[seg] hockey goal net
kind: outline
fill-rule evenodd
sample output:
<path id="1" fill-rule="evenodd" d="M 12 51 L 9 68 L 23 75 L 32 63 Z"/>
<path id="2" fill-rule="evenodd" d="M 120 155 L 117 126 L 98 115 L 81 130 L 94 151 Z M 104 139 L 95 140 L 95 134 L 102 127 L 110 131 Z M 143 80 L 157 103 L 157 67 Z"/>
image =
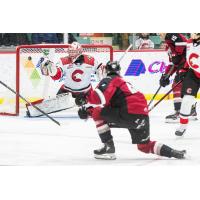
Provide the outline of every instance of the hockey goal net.
<path id="1" fill-rule="evenodd" d="M 52 79 L 42 75 L 39 66 L 40 59 L 45 56 L 51 60 L 56 63 L 62 57 L 67 56 L 67 48 L 70 46 L 67 44 L 61 44 L 57 45 L 51 44 L 41 44 L 39 45 L 24 45 L 16 47 L 16 66 L 9 66 L 7 69 L 5 65 L 2 70 L 2 67 L 0 72 L 4 74 L 0 79 L 11 88 L 31 102 L 44 98 L 44 95 L 50 98 L 55 96 L 58 90 L 63 83 L 62 77 L 59 81 L 53 81 Z M 14 116 L 19 115 L 25 106 L 25 102 L 20 99 L 18 95 L 14 94 L 6 88 L 0 85 L 0 115 L 12 115 Z M 105 65 L 108 60 L 113 60 L 113 51 L 112 46 L 108 45 L 94 45 L 82 45 L 83 49 L 83 53 L 90 55 L 97 59 L 98 63 L 102 63 Z M 91 76 L 91 81 L 95 82 L 95 78 Z"/>

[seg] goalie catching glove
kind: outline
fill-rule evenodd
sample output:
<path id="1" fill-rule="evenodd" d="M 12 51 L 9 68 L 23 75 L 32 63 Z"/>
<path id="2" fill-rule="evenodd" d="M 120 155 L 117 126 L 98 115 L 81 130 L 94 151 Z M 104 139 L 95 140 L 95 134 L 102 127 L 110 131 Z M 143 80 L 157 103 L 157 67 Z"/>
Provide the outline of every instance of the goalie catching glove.
<path id="1" fill-rule="evenodd" d="M 40 67 L 42 75 L 49 76 L 55 76 L 57 72 L 57 68 L 52 61 L 48 60 L 47 60 L 43 62 Z"/>

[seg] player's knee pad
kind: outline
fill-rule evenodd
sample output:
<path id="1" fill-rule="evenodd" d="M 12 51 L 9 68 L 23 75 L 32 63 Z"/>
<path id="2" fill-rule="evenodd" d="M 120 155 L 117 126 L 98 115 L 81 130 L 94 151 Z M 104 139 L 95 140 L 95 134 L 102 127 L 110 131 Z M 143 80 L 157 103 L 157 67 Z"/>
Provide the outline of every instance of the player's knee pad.
<path id="1" fill-rule="evenodd" d="M 189 116 L 191 112 L 192 105 L 193 105 L 195 101 L 195 97 L 190 95 L 184 95 L 184 98 L 183 96 L 181 107 L 180 114 L 187 116 L 187 115 Z"/>
<path id="2" fill-rule="evenodd" d="M 139 150 L 145 153 L 154 153 L 154 149 L 155 141 L 150 141 L 149 139 L 148 143 L 144 144 L 139 144 L 137 145 L 138 149 Z"/>

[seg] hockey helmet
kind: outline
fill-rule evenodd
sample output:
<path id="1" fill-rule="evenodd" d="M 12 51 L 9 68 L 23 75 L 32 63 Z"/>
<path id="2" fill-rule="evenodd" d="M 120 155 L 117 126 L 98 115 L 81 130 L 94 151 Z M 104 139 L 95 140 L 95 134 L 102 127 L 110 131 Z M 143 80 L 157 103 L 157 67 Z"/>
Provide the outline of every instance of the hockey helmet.
<path id="1" fill-rule="evenodd" d="M 105 67 L 106 73 L 111 73 L 112 72 L 119 73 L 121 69 L 119 62 L 115 61 L 111 62 L 110 60 L 109 63 L 108 61 Z"/>
<path id="2" fill-rule="evenodd" d="M 75 58 L 82 54 L 82 50 L 83 51 L 81 46 L 78 42 L 74 42 L 71 44 L 70 45 L 67 51 L 69 55 L 69 57 Z"/>

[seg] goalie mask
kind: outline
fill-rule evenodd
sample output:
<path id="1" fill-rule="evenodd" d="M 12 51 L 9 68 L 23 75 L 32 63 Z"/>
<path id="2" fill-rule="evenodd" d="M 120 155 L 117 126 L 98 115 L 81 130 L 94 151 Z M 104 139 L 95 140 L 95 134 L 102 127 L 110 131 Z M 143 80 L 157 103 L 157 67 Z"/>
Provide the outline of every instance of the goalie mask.
<path id="1" fill-rule="evenodd" d="M 71 59 L 76 59 L 78 57 L 82 54 L 82 49 L 81 45 L 77 42 L 73 42 L 72 45 L 71 43 L 67 51 L 69 55 L 69 57 L 73 58 Z"/>
<path id="2" fill-rule="evenodd" d="M 191 36 L 193 40 L 199 41 L 200 39 L 200 33 L 192 33 Z"/>
<path id="3" fill-rule="evenodd" d="M 115 73 L 119 74 L 121 69 L 120 64 L 116 61 L 112 62 L 110 61 L 106 64 L 105 69 L 107 74 L 111 73 Z"/>

